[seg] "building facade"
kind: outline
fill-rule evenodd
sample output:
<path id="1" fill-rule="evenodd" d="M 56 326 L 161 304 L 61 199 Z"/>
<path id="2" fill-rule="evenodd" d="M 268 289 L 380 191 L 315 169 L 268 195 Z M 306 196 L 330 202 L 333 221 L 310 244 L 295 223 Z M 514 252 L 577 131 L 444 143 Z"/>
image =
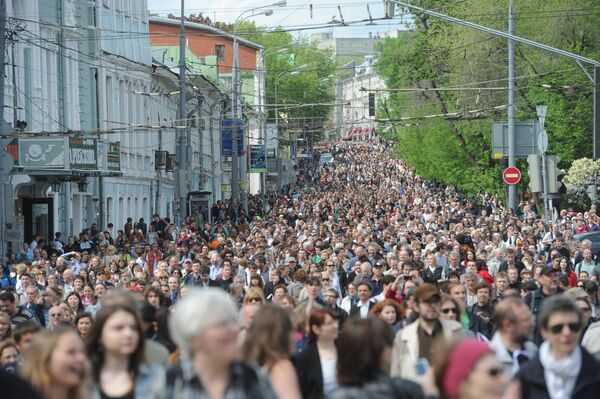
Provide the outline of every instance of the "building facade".
<path id="1" fill-rule="evenodd" d="M 334 129 L 338 138 L 344 138 L 359 139 L 374 136 L 376 127 L 375 116 L 377 106 L 388 94 L 384 91 L 376 91 L 386 89 L 385 81 L 377 74 L 374 67 L 377 60 L 371 56 L 366 56 L 362 64 L 354 67 L 354 74 L 350 78 L 335 81 L 336 99 L 334 113 Z"/>
<path id="2" fill-rule="evenodd" d="M 261 54 L 263 48 L 259 45 L 238 37 L 239 49 L 239 65 L 241 80 L 241 90 L 243 101 L 243 114 L 245 122 L 244 137 L 244 154 L 240 159 L 240 163 L 247 171 L 250 145 L 264 140 L 264 120 L 261 116 L 264 112 L 265 98 L 264 81 L 261 73 L 264 69 Z M 195 59 L 187 59 L 190 64 L 207 75 L 216 71 L 217 78 L 231 97 L 232 86 L 233 46 L 233 34 L 207 25 L 190 22 L 185 22 L 186 46 L 190 51 Z M 173 50 L 179 46 L 180 20 L 151 17 L 150 22 L 151 43 L 154 50 L 164 49 L 171 56 L 169 60 L 174 63 L 178 63 L 178 52 Z M 253 194 L 259 192 L 261 184 L 261 173 L 249 173 L 246 182 L 243 175 L 239 179 L 242 191 L 248 191 Z M 222 161 L 221 166 L 224 173 L 222 176 L 221 195 L 227 198 L 231 196 L 231 163 L 229 157 Z"/>
<path id="3" fill-rule="evenodd" d="M 66 236 L 79 233 L 95 223 L 101 229 L 112 223 L 117 231 L 122 227 L 128 217 L 150 219 L 153 212 L 173 219 L 178 207 L 174 172 L 167 165 L 157 164 L 157 150 L 175 154 L 179 95 L 178 76 L 169 66 L 153 59 L 149 38 L 147 0 L 7 0 L 7 59 L 4 120 L 20 132 L 8 147 L 16 165 L 9 176 L 6 195 L 7 242 L 13 250 L 38 235 L 50 241 L 58 231 Z M 197 76 L 186 92 L 186 104 L 189 170 L 184 186 L 185 192 L 200 193 L 208 190 L 208 180 L 203 171 L 212 169 L 218 154 L 210 151 L 212 129 L 219 127 L 221 92 L 215 85 Z"/>
<path id="4" fill-rule="evenodd" d="M 323 50 L 332 50 L 336 56 L 363 56 L 376 54 L 378 51 L 376 47 L 378 43 L 381 43 L 386 39 L 377 37 L 359 38 L 339 38 L 333 37 L 333 33 L 329 32 L 324 33 L 311 34 L 311 41 L 316 42 L 317 44 L 317 48 Z"/>

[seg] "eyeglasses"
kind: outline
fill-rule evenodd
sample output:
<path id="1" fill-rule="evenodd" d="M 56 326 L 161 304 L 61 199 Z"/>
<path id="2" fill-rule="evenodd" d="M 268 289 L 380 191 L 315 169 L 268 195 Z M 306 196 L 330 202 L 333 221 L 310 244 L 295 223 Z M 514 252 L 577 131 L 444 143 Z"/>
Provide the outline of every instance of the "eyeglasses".
<path id="1" fill-rule="evenodd" d="M 248 301 L 249 303 L 258 302 L 262 302 L 262 299 L 258 297 L 252 297 L 254 298 L 249 298 Z"/>
<path id="2" fill-rule="evenodd" d="M 328 278 L 323 278 L 322 281 L 324 282 L 328 282 L 331 280 Z"/>
<path id="3" fill-rule="evenodd" d="M 457 314 L 457 309 L 455 308 L 444 308 L 446 309 L 441 309 L 441 312 L 445 314 L 452 313 Z"/>
<path id="4" fill-rule="evenodd" d="M 562 323 L 551 326 L 547 329 L 553 334 L 557 334 L 561 333 L 566 325 L 569 328 L 570 332 L 578 332 L 582 329 L 582 324 L 578 322 L 574 322 L 572 323 Z"/>

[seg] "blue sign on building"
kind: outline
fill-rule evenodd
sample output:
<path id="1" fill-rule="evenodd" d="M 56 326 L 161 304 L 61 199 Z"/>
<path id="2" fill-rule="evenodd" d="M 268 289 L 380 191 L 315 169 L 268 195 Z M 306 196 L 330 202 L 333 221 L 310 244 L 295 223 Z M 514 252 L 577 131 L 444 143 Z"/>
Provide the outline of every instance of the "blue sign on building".
<path id="1" fill-rule="evenodd" d="M 241 156 L 243 151 L 243 142 L 244 122 L 241 118 L 237 120 L 237 127 L 233 119 L 223 119 L 221 122 L 221 152 L 223 156 L 232 157 L 232 131 L 237 128 L 238 133 L 237 138 L 238 156 Z"/>

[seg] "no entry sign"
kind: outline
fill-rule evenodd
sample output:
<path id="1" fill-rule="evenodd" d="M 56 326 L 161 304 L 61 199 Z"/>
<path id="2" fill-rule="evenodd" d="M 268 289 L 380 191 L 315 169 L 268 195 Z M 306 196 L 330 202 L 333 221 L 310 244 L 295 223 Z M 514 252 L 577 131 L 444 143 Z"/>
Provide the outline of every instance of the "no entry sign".
<path id="1" fill-rule="evenodd" d="M 505 169 L 503 173 L 503 178 L 504 182 L 510 185 L 514 185 L 518 183 L 521 179 L 521 172 L 515 167 L 510 167 L 506 169 Z"/>

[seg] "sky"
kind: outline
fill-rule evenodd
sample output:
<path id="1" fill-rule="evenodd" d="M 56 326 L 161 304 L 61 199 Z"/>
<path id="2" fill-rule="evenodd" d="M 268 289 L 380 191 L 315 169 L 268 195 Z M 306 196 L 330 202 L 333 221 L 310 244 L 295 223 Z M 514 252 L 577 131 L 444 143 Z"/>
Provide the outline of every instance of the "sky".
<path id="1" fill-rule="evenodd" d="M 366 22 L 346 27 L 320 27 L 329 23 L 332 19 L 341 20 L 338 5 L 340 6 L 344 22 L 367 20 L 369 13 L 367 9 L 368 4 L 373 19 L 384 17 L 383 0 L 369 0 L 365 1 L 355 0 L 287 0 L 287 5 L 283 7 L 275 7 L 271 16 L 258 16 L 248 20 L 253 20 L 259 25 L 271 28 L 279 26 L 289 29 L 304 28 L 304 30 L 291 32 L 295 37 L 299 34 L 308 35 L 319 32 L 333 32 L 334 37 L 369 37 L 370 33 L 374 35 L 378 32 L 385 32 L 403 29 L 403 21 L 399 16 L 392 20 L 375 21 L 376 25 L 366 25 Z M 213 20 L 232 23 L 245 11 L 257 7 L 272 5 L 276 0 L 185 0 L 185 15 L 202 13 L 204 16 L 208 16 Z M 148 0 L 148 7 L 150 12 L 165 16 L 170 13 L 179 15 L 181 2 L 177 0 Z M 309 27 L 318 27 L 318 29 L 305 29 Z"/>

